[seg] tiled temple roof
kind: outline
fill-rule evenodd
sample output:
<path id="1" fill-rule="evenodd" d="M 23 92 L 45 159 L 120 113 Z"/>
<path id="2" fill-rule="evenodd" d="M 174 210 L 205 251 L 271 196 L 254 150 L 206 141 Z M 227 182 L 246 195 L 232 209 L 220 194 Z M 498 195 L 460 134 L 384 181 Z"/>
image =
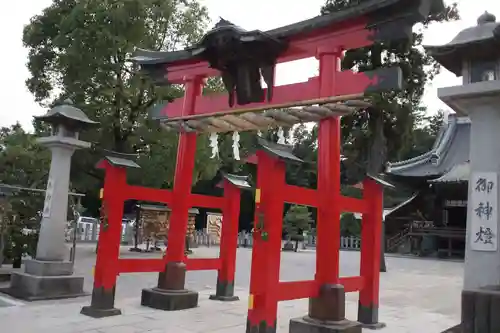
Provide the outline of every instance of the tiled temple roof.
<path id="1" fill-rule="evenodd" d="M 448 172 L 455 166 L 469 160 L 470 132 L 470 120 L 466 117 L 458 117 L 453 114 L 448 116 L 448 122 L 444 124 L 431 150 L 425 154 L 406 160 L 392 163 L 388 163 L 385 173 L 390 177 L 431 178 L 437 178 Z"/>

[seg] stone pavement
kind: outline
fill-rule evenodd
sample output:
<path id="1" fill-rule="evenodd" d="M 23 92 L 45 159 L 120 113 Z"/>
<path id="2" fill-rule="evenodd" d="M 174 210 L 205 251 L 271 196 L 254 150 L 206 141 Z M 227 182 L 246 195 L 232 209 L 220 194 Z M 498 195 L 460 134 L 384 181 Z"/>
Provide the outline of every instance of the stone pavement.
<path id="1" fill-rule="evenodd" d="M 199 308 L 175 312 L 166 312 L 140 307 L 140 289 L 153 285 L 157 274 L 129 274 L 121 276 L 118 283 L 116 306 L 122 310 L 123 315 L 104 319 L 93 319 L 79 314 L 81 307 L 89 304 L 90 299 L 86 297 L 70 300 L 26 303 L 16 302 L 7 307 L 0 307 L 0 332 L 19 333 L 28 333 L 44 330 L 51 333 L 71 333 L 75 332 L 98 333 L 158 333 L 162 332 L 183 333 L 211 332 L 216 333 L 243 333 L 245 329 L 247 306 L 247 276 L 243 277 L 248 270 L 247 261 L 250 250 L 239 248 L 236 292 L 241 301 L 226 303 L 208 300 L 208 295 L 214 291 L 215 274 L 204 275 L 188 272 L 188 287 L 200 291 Z M 381 333 L 437 333 L 459 323 L 461 279 L 463 266 L 461 263 L 418 259 L 387 258 L 388 272 L 382 273 L 380 319 L 388 325 Z M 295 271 L 295 279 L 310 278 L 303 275 L 313 275 L 314 253 L 284 253 L 282 257 L 282 280 L 291 280 Z M 278 320 L 278 333 L 288 332 L 288 322 L 290 318 L 301 316 L 307 314 L 307 300 L 280 302 Z M 341 269 L 342 275 L 356 274 L 359 269 L 359 252 L 341 252 Z M 347 297 L 347 318 L 356 319 L 357 303 L 357 293 L 349 293 Z M 195 250 L 197 256 L 212 256 L 218 249 L 200 249 Z M 10 303 L 11 299 L 0 295 L 0 302 Z M 80 256 L 92 255 L 82 250 Z M 85 262 L 84 258 L 78 257 L 81 263 Z M 83 269 L 80 264 L 77 270 Z"/>

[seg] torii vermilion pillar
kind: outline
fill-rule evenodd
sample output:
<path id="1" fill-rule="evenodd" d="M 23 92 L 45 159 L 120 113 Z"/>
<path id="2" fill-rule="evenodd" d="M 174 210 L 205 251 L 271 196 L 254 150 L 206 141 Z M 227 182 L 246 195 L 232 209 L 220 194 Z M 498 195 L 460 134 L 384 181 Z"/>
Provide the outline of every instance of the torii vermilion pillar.
<path id="1" fill-rule="evenodd" d="M 121 310 L 115 307 L 115 295 L 117 278 L 120 272 L 118 258 L 119 258 L 122 229 L 123 205 L 126 199 L 127 187 L 127 169 L 132 168 L 141 168 L 134 161 L 120 157 L 108 155 L 98 162 L 96 167 L 105 171 L 104 185 L 100 193 L 101 204 L 100 213 L 100 226 L 96 262 L 94 270 L 94 278 L 91 302 L 89 306 L 82 307 L 81 314 L 96 318 L 108 317 L 121 314 Z"/>
<path id="2" fill-rule="evenodd" d="M 157 287 L 152 289 L 143 289 L 142 293 L 141 304 L 157 309 L 176 310 L 196 307 L 198 303 L 198 293 L 185 288 L 186 265 L 184 261 L 185 253 L 185 240 L 187 229 L 188 212 L 191 200 L 192 177 L 194 169 L 197 133 L 192 132 L 184 132 L 179 134 L 174 181 L 172 192 L 171 214 L 169 220 L 168 241 L 165 270 L 159 274 Z M 187 76 L 185 83 L 185 102 L 182 108 L 182 115 L 189 116 L 195 114 L 196 100 L 202 91 L 203 79 L 199 76 Z"/>
<path id="3" fill-rule="evenodd" d="M 236 257 L 238 241 L 238 233 L 240 209 L 241 191 L 252 189 L 248 181 L 248 177 L 229 174 L 223 174 L 223 179 L 217 186 L 224 188 L 224 201 L 222 225 L 222 232 L 220 244 L 220 254 L 221 262 L 217 278 L 216 293 L 210 296 L 210 300 L 233 301 L 239 300 L 238 296 L 234 295 L 234 290 L 236 263 Z"/>

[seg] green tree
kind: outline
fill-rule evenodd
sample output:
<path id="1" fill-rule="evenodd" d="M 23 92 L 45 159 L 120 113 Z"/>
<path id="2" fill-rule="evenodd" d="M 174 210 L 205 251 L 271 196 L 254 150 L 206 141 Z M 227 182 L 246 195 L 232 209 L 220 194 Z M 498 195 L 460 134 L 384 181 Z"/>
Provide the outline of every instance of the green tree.
<path id="1" fill-rule="evenodd" d="M 316 187 L 317 179 L 317 135 L 318 137 L 317 125 L 310 129 L 309 130 L 305 124 L 299 124 L 293 128 L 291 142 L 293 145 L 293 151 L 294 155 L 302 159 L 305 163 L 295 164 L 287 164 L 287 180 L 290 184 L 307 187 L 314 188 Z"/>
<path id="2" fill-rule="evenodd" d="M 36 143 L 36 136 L 23 130 L 20 124 L 18 123 L 9 127 L 0 128 L 0 183 L 12 185 L 16 185 L 30 188 L 43 187 L 46 181 L 50 164 L 50 151 Z"/>
<path id="3" fill-rule="evenodd" d="M 424 32 L 429 23 L 455 20 L 459 18 L 456 3 L 446 7 L 444 12 L 431 15 L 424 23 L 423 28 L 413 33 L 413 42 L 410 46 L 406 41 L 396 41 L 376 44 L 369 47 L 346 51 L 342 64 L 343 69 L 350 69 L 355 67 L 361 71 L 397 65 L 402 69 L 405 86 L 404 90 L 397 92 L 389 92 L 374 96 L 374 106 L 342 118 L 342 129 L 344 142 L 349 143 L 352 147 L 351 151 L 358 152 L 354 158 L 359 160 L 360 164 L 366 165 L 366 169 L 372 173 L 379 173 L 388 159 L 399 159 L 403 149 L 411 143 L 414 128 L 422 122 L 425 108 L 420 105 L 426 83 L 439 73 L 440 66 L 429 56 L 423 52 L 421 47 Z M 367 0 L 327 0 L 320 13 L 326 14 L 356 5 Z"/>
<path id="4" fill-rule="evenodd" d="M 37 236 L 40 224 L 40 216 L 39 211 L 43 208 L 44 193 L 18 189 L 20 188 L 43 188 L 47 179 L 50 162 L 50 152 L 36 143 L 36 137 L 32 134 L 25 132 L 18 123 L 8 128 L 0 128 L 0 189 L 8 195 L 2 198 L 1 208 L 0 233 L 2 250 L 6 258 L 14 261 L 15 266 L 19 266 L 21 258 L 24 254 L 35 255 Z M 8 186 L 16 186 L 16 191 Z"/>
<path id="5" fill-rule="evenodd" d="M 343 213 L 341 216 L 340 222 L 341 228 L 341 235 L 345 237 L 354 236 L 359 237 L 361 233 L 361 221 L 357 219 L 353 213 Z"/>
<path id="6" fill-rule="evenodd" d="M 182 95 L 182 88 L 174 85 L 157 86 L 133 64 L 127 61 L 136 47 L 155 50 L 175 50 L 192 44 L 200 38 L 206 29 L 208 20 L 208 10 L 196 0 L 132 0 L 128 1 L 114 0 L 103 1 L 87 0 L 54 0 L 52 4 L 30 20 L 23 33 L 23 44 L 29 49 L 28 66 L 31 75 L 25 84 L 41 105 L 49 106 L 58 100 L 68 97 L 91 118 L 100 122 L 100 126 L 83 133 L 82 139 L 94 143 L 94 149 L 78 151 L 74 156 L 72 176 L 79 191 L 95 197 L 102 182 L 102 174 L 94 170 L 94 164 L 103 154 L 102 149 L 139 154 L 142 169 L 130 173 L 130 181 L 153 187 L 170 187 L 172 183 L 177 143 L 177 134 L 162 130 L 158 124 L 148 119 L 148 111 L 155 105 Z M 212 177 L 220 164 L 217 160 L 208 159 L 208 136 L 199 136 L 196 163 L 195 180 Z M 44 129 L 39 124 L 35 124 L 38 133 Z"/>
<path id="7" fill-rule="evenodd" d="M 288 210 L 285 215 L 283 222 L 283 227 L 285 232 L 287 236 L 287 242 L 289 245 L 291 241 L 295 241 L 295 245 L 294 250 L 297 251 L 298 249 L 298 242 L 303 240 L 303 232 L 307 232 L 311 229 L 311 225 L 313 221 L 311 214 L 306 206 L 296 205 L 292 205 Z M 287 248 L 287 245 L 284 246 Z"/>
<path id="8" fill-rule="evenodd" d="M 425 118 L 426 122 L 425 128 L 428 132 L 430 136 L 435 137 L 433 138 L 437 137 L 444 123 L 445 119 L 445 113 L 443 110 L 439 110 L 435 115 L 429 116 Z"/>
<path id="9" fill-rule="evenodd" d="M 409 159 L 418 156 L 427 152 L 432 149 L 432 147 L 443 125 L 444 119 L 444 112 L 440 110 L 436 114 L 424 118 L 424 122 L 423 126 L 419 126 L 414 129 L 410 144 L 402 149 L 401 156 L 401 160 Z"/>

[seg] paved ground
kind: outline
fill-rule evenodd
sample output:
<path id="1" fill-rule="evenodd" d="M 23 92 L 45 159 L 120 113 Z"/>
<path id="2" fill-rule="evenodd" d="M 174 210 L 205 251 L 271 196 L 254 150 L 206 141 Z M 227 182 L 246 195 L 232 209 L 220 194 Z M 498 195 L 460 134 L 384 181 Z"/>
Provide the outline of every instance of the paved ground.
<path id="1" fill-rule="evenodd" d="M 249 249 L 239 249 L 236 276 L 236 292 L 242 300 L 232 303 L 221 303 L 208 300 L 208 295 L 213 292 L 216 280 L 216 272 L 188 272 L 187 284 L 190 289 L 200 291 L 200 302 L 198 308 L 179 312 L 168 313 L 139 306 L 141 288 L 155 286 L 157 274 L 123 274 L 118 281 L 116 306 L 123 310 L 122 316 L 96 320 L 78 314 L 81 307 L 90 303 L 88 297 L 71 300 L 27 303 L 13 302 L 6 297 L 0 297 L 0 303 L 7 303 L 12 306 L 4 307 L 0 304 L 0 328 L 7 328 L 9 333 L 29 333 L 45 329 L 53 333 L 71 333 L 76 332 L 99 333 L 155 333 L 164 332 L 187 333 L 205 332 L 222 333 L 244 333 L 247 307 L 247 291 L 251 253 Z M 455 262 L 398 258 L 387 258 L 388 272 L 382 274 L 380 319 L 388 325 L 380 333 L 437 333 L 459 322 L 461 280 L 463 264 Z M 298 253 L 282 253 L 281 280 L 297 280 L 313 278 L 315 263 L 314 251 Z M 306 314 L 307 310 L 307 299 L 280 303 L 279 313 L 279 333 L 288 332 L 288 319 Z M 77 252 L 76 272 L 85 276 L 86 288 L 90 292 L 92 283 L 91 271 L 95 260 L 92 247 L 80 246 Z M 359 274 L 359 252 L 341 252 L 341 274 L 345 276 Z M 357 293 L 347 294 L 347 318 L 356 319 Z M 195 257 L 216 256 L 218 248 L 195 248 Z M 155 255 L 131 253 L 124 248 L 121 256 L 150 257 Z"/>
<path id="2" fill-rule="evenodd" d="M 2 307 L 6 307 L 11 306 L 13 305 L 9 302 L 3 301 L 1 298 L 0 301 L 0 308 Z"/>

